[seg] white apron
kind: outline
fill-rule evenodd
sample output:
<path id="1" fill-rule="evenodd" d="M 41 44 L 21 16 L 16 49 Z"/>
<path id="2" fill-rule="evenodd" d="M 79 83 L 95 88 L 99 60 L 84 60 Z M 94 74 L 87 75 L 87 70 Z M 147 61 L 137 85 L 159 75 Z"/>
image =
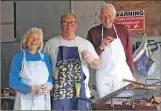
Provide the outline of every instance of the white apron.
<path id="1" fill-rule="evenodd" d="M 23 57 L 22 68 L 20 72 L 20 80 L 25 83 L 31 85 L 40 85 L 44 84 L 48 81 L 49 73 L 46 65 L 43 60 L 44 56 L 41 52 L 39 52 L 41 59 L 41 61 L 26 61 L 26 57 L 25 56 L 26 54 L 24 50 L 23 51 Z M 33 94 L 29 93 L 26 95 L 22 93 L 18 92 L 16 92 L 16 97 L 14 105 L 14 110 L 50 110 L 51 108 L 50 96 L 50 92 L 46 94 L 38 95 Z"/>
<path id="2" fill-rule="evenodd" d="M 119 38 L 116 30 L 114 24 L 113 26 L 117 38 L 112 41 L 109 46 L 107 46 L 101 54 L 100 57 L 101 62 L 101 66 L 96 72 L 96 83 L 97 89 L 99 96 L 99 98 L 101 98 L 119 89 L 128 84 L 128 83 L 125 82 L 124 84 L 123 79 L 126 79 L 133 80 L 133 77 L 129 67 L 127 64 L 125 55 L 124 51 L 123 46 Z M 103 39 L 103 25 L 102 27 L 102 41 Z"/>

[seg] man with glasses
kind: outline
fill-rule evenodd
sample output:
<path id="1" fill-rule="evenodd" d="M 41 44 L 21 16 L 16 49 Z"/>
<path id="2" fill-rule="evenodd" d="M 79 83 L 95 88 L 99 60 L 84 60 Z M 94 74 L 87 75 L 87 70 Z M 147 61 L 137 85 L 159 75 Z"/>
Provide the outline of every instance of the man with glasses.
<path id="1" fill-rule="evenodd" d="M 90 93 L 88 85 L 89 77 L 89 66 L 94 69 L 95 69 L 99 68 L 100 62 L 99 58 L 92 44 L 87 40 L 76 35 L 76 33 L 78 26 L 75 15 L 74 15 L 70 13 L 66 13 L 68 14 L 64 14 L 61 18 L 61 26 L 62 34 L 57 36 L 53 38 L 48 41 L 47 42 L 44 49 L 45 52 L 48 52 L 52 65 L 52 66 L 55 71 L 53 75 L 54 79 L 53 97 L 52 106 L 52 110 L 87 110 L 88 106 L 87 101 L 79 99 L 82 98 L 90 98 Z"/>

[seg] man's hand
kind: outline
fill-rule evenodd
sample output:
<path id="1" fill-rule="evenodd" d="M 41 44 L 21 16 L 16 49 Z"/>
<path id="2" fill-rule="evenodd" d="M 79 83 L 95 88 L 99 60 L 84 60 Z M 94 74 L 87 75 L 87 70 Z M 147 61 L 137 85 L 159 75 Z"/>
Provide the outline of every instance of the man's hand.
<path id="1" fill-rule="evenodd" d="M 84 50 L 81 52 L 82 59 L 86 62 L 90 64 L 90 62 L 91 64 L 94 59 L 94 57 L 88 52 Z"/>
<path id="2" fill-rule="evenodd" d="M 113 37 L 109 36 L 108 36 L 104 38 L 100 46 L 98 47 L 102 50 L 103 50 L 115 39 Z"/>
<path id="3" fill-rule="evenodd" d="M 53 85 L 52 84 L 47 82 L 46 84 L 41 85 L 42 93 L 45 94 L 49 92 L 50 92 L 51 88 L 52 90 Z"/>
<path id="4" fill-rule="evenodd" d="M 30 88 L 30 92 L 34 94 L 38 95 L 42 94 L 42 90 L 40 86 L 39 85 L 37 86 L 31 86 Z"/>

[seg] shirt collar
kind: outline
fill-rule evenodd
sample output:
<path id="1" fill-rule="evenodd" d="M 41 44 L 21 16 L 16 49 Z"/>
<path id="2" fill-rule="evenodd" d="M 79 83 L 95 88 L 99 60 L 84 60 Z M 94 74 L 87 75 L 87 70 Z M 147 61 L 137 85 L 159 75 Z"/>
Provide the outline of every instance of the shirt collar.
<path id="1" fill-rule="evenodd" d="M 26 48 L 25 49 L 26 54 L 32 55 L 34 54 L 30 54 L 32 53 Z M 33 55 L 39 54 L 38 53 L 38 49 L 36 53 L 36 54 Z"/>

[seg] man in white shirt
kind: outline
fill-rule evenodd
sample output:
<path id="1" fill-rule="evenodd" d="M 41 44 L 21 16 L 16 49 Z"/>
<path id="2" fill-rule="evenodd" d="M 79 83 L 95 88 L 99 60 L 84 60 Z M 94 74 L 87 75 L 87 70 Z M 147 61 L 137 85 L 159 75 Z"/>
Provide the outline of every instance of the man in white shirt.
<path id="1" fill-rule="evenodd" d="M 57 36 L 53 38 L 48 41 L 47 42 L 43 51 L 48 52 L 52 65 L 54 71 L 55 69 L 54 78 L 54 95 L 53 99 L 52 108 L 54 110 L 86 110 L 88 109 L 87 102 L 83 100 L 78 99 L 77 97 L 86 98 L 90 98 L 90 93 L 88 85 L 89 79 L 89 66 L 94 69 L 98 69 L 100 66 L 100 61 L 98 56 L 92 44 L 87 40 L 76 35 L 76 33 L 78 26 L 75 15 L 71 14 L 72 13 L 67 13 L 62 16 L 61 20 L 61 24 L 62 34 Z"/>

